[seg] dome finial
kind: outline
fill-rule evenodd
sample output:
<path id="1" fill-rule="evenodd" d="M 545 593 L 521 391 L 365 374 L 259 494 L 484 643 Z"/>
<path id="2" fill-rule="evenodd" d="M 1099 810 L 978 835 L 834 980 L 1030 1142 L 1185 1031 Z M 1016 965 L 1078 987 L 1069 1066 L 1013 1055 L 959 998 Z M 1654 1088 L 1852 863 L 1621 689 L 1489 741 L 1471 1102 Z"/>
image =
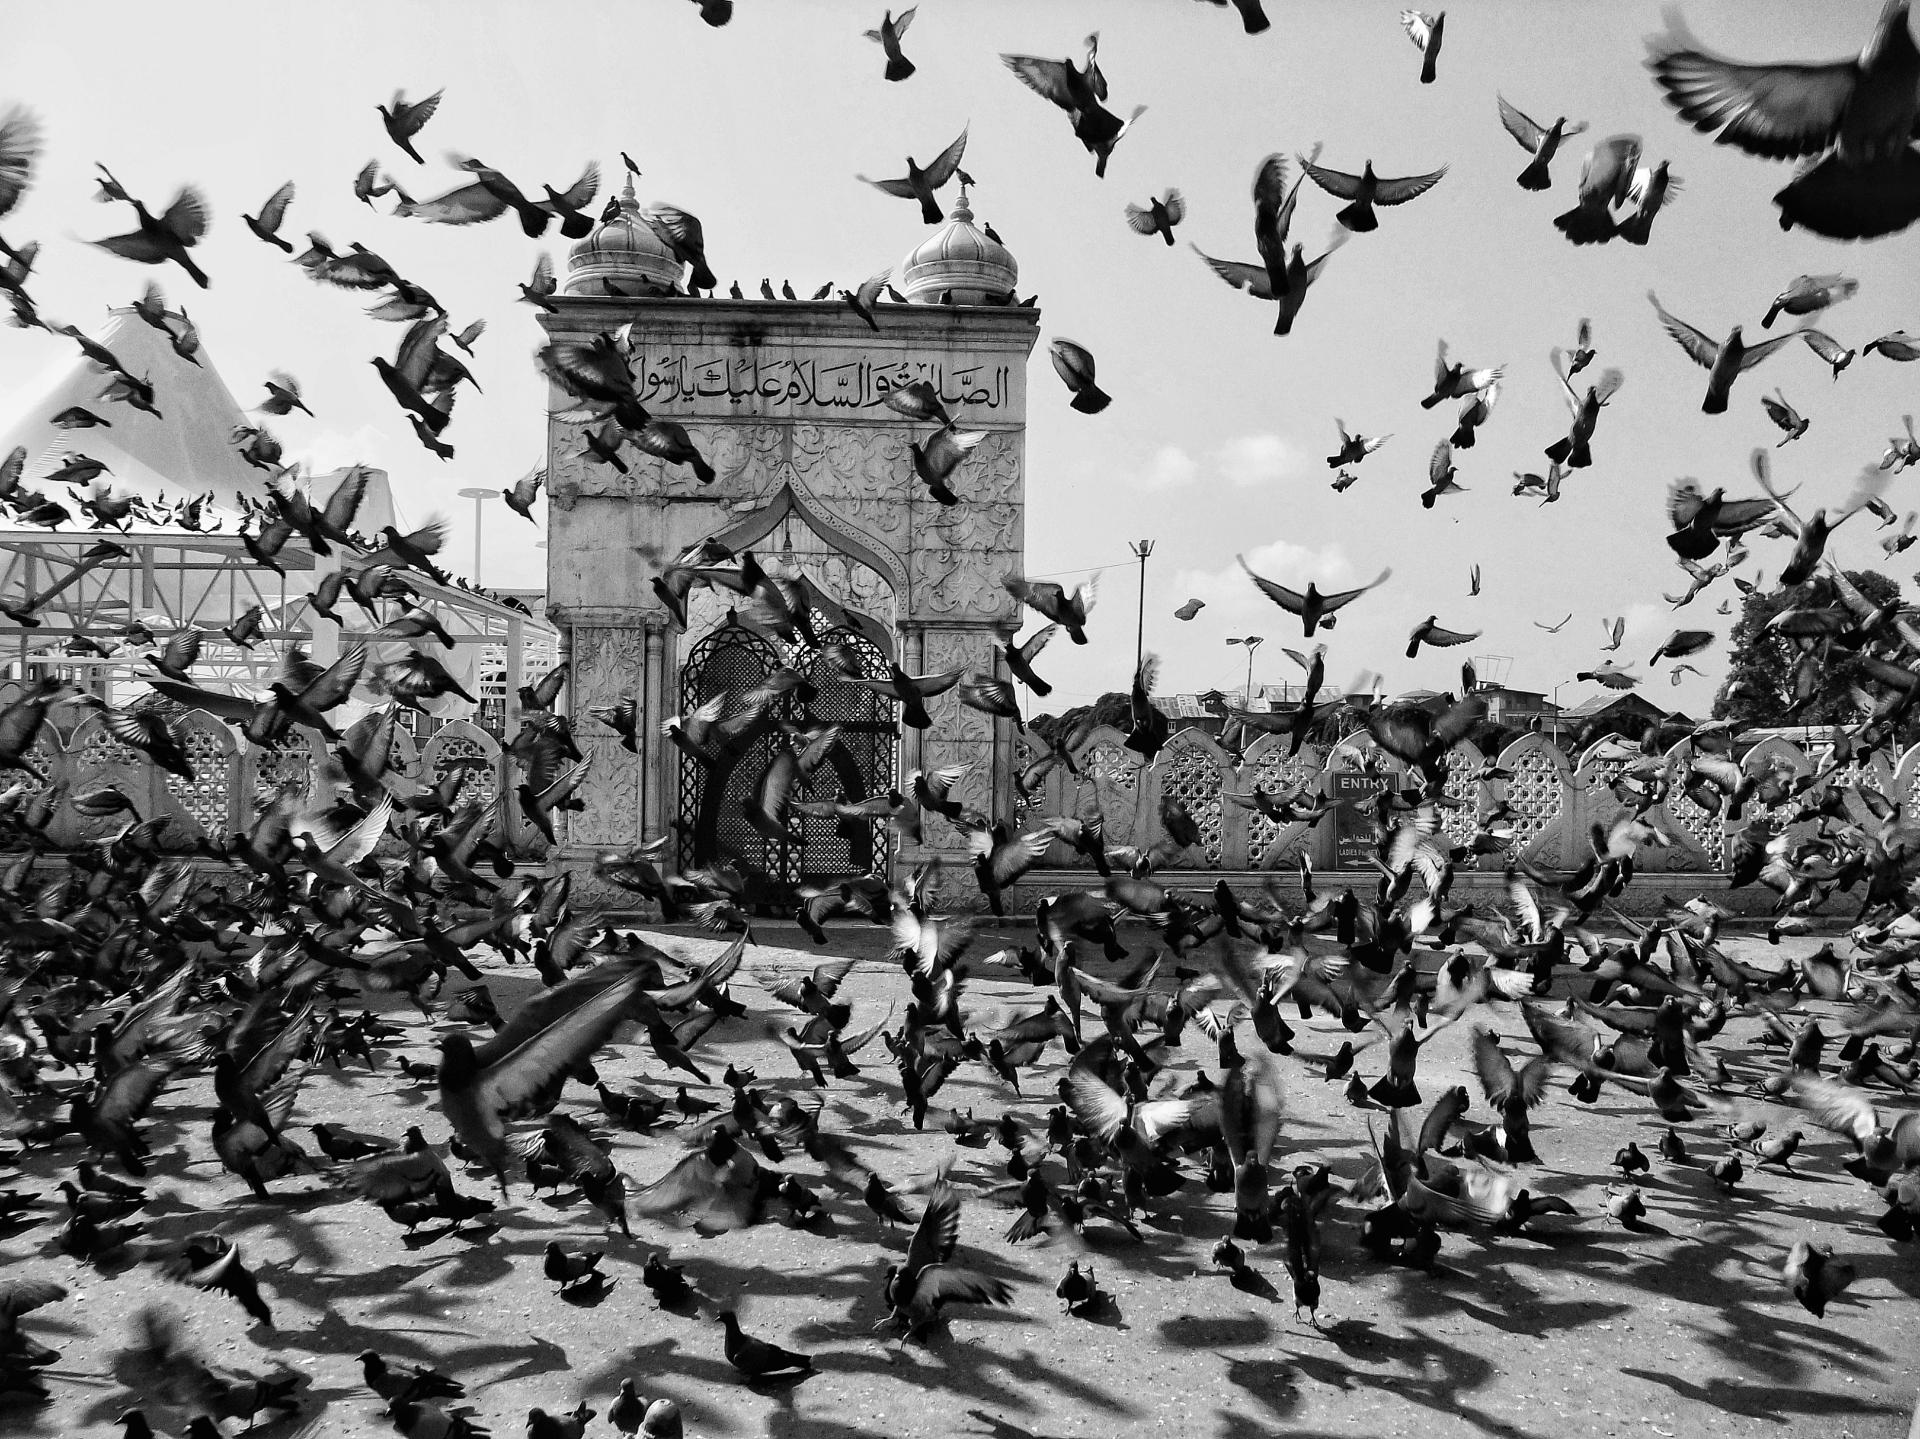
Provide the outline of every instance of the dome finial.
<path id="1" fill-rule="evenodd" d="M 913 303 L 936 303 L 943 295 L 960 305 L 1001 304 L 1018 280 L 1018 266 L 1005 245 L 976 226 L 970 202 L 973 179 L 962 174 L 956 176 L 960 192 L 944 223 L 905 257 L 895 272 L 900 289 Z"/>
<path id="2" fill-rule="evenodd" d="M 621 209 L 631 212 L 637 213 L 638 207 L 633 174 L 630 170 L 626 177 L 621 196 Z"/>

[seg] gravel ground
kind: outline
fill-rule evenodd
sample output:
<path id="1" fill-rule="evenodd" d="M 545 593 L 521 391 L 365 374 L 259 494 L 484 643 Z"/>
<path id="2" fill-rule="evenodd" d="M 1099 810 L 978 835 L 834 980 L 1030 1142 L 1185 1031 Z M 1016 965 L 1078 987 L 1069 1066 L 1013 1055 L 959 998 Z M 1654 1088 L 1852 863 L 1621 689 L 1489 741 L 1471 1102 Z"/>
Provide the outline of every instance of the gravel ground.
<path id="1" fill-rule="evenodd" d="M 1546 1217 L 1520 1238 L 1449 1232 L 1432 1273 L 1382 1266 L 1357 1246 L 1357 1209 L 1338 1204 L 1325 1227 L 1320 1323 L 1296 1316 L 1277 1248 L 1252 1256 L 1279 1292 L 1269 1298 L 1233 1287 L 1206 1259 L 1232 1221 L 1231 1199 L 1190 1184 L 1137 1244 L 1110 1226 L 1090 1225 L 1085 1249 L 1114 1304 L 1095 1320 L 1064 1316 L 1053 1291 L 1070 1249 L 1002 1240 L 1011 1212 L 984 1191 L 1003 1179 L 999 1149 L 956 1149 L 935 1117 L 917 1134 L 901 1114 L 898 1082 L 878 1041 L 860 1056 L 867 1075 L 828 1090 L 825 1121 L 896 1185 L 957 1153 L 962 1259 L 1013 1284 L 1010 1308 L 961 1308 L 923 1344 L 876 1332 L 883 1270 L 903 1254 L 909 1232 L 884 1227 L 855 1196 L 818 1181 L 833 1218 L 826 1236 L 769 1224 L 708 1239 L 650 1222 L 609 1240 L 590 1205 L 517 1185 L 494 1229 L 410 1240 L 369 1204 L 339 1201 L 318 1176 L 276 1181 L 272 1203 L 253 1202 L 210 1155 L 204 1078 L 161 1097 L 147 1241 L 105 1273 L 53 1250 L 55 1185 L 79 1154 L 73 1147 L 20 1153 L 10 1185 L 47 1191 L 49 1221 L 3 1233 L 6 1273 L 55 1278 L 71 1296 L 26 1318 L 26 1332 L 63 1350 L 47 1405 L 0 1409 L 0 1431 L 62 1436 L 102 1432 L 135 1401 L 170 1433 L 188 1414 L 132 1387 L 121 1348 L 134 1310 L 156 1299 L 178 1307 L 197 1346 L 217 1366 L 258 1373 L 289 1365 L 308 1376 L 301 1414 L 255 1433 L 393 1434 L 353 1357 L 367 1347 L 463 1378 L 472 1415 L 499 1436 L 523 1434 L 529 1407 L 561 1413 L 582 1399 L 601 1413 L 587 1434 L 614 1434 L 603 1416 L 622 1376 L 681 1405 L 689 1436 L 992 1436 L 1003 1439 L 1107 1435 L 1726 1435 L 1904 1436 L 1920 1380 L 1920 1245 L 1893 1246 L 1873 1225 L 1879 1201 L 1838 1169 L 1847 1146 L 1810 1128 L 1792 1173 L 1753 1168 L 1731 1196 L 1717 1192 L 1701 1167 L 1653 1163 L 1643 1232 L 1608 1223 L 1601 1198 L 1615 1150 L 1633 1137 L 1651 1154 L 1662 1125 L 1640 1100 L 1610 1086 L 1598 1105 L 1576 1105 L 1559 1079 L 1533 1119 L 1542 1166 L 1522 1172 L 1531 1189 L 1569 1198 L 1578 1217 Z M 438 1030 L 401 1006 L 385 1006 L 408 1032 L 375 1071 L 316 1072 L 302 1092 L 296 1122 L 328 1120 L 395 1136 L 413 1122 L 444 1138 L 432 1091 L 400 1080 L 396 1056 L 430 1057 Z M 1285 1164 L 1324 1160 L 1350 1178 L 1370 1157 L 1365 1118 L 1307 1066 L 1348 1036 L 1320 1017 L 1299 1029 L 1286 1077 Z M 777 926 L 747 956 L 753 976 L 778 981 L 832 953 L 862 956 L 846 990 L 861 1029 L 906 994 L 876 931 L 843 931 L 819 952 Z M 274 1312 L 275 1328 L 252 1326 L 231 1301 L 168 1282 L 142 1255 L 209 1226 L 240 1243 Z M 742 974 L 733 989 L 752 1011 L 698 1051 L 716 1080 L 727 1063 L 756 1066 L 764 1086 L 805 1086 L 768 1027 L 791 1016 Z M 751 1333 L 813 1353 L 819 1373 L 794 1387 L 748 1388 L 723 1361 L 717 1311 L 731 1305 Z M 1860 1277 L 1820 1322 L 1793 1302 L 1778 1270 L 1798 1236 L 1830 1241 Z M 1040 1129 L 1064 1060 L 1054 1048 L 1015 1098 L 985 1070 L 965 1065 L 937 1099 L 990 1117 L 1007 1105 Z M 540 1270 L 546 1240 L 607 1247 L 608 1287 L 562 1298 Z M 693 1311 L 663 1312 L 638 1275 L 655 1249 L 685 1264 L 702 1297 Z M 618 1165 L 645 1182 L 682 1152 L 672 1130 L 647 1139 L 608 1126 Z M 1439 1035 L 1421 1056 L 1426 1097 L 1471 1077 L 1463 1024 Z M 1741 1081 L 1781 1061 L 1753 1044 L 1757 1022 L 1736 1018 L 1714 1045 Z M 602 1054 L 610 1084 L 673 1092 L 643 1044 Z M 981 1023 L 1038 998 L 1018 978 L 974 981 L 969 1005 Z M 490 966 L 486 978 L 506 1011 L 537 984 L 527 967 Z M 1697 1157 L 1724 1154 L 1728 1142 L 1707 1114 L 1679 1128 Z M 1516 1009 L 1481 1011 L 1516 1056 L 1533 1052 Z M 667 951 L 699 961 L 721 946 L 677 931 L 648 934 Z M 1763 965 L 1812 946 L 1737 939 L 1733 951 Z M 1183 1082 L 1215 1056 L 1192 1029 L 1174 1069 Z M 563 1110 L 598 1120 L 591 1093 L 570 1086 Z M 1369 1081 L 1384 1065 L 1379 1045 L 1360 1056 Z M 1766 1104 L 1777 1127 L 1795 1116 Z"/>

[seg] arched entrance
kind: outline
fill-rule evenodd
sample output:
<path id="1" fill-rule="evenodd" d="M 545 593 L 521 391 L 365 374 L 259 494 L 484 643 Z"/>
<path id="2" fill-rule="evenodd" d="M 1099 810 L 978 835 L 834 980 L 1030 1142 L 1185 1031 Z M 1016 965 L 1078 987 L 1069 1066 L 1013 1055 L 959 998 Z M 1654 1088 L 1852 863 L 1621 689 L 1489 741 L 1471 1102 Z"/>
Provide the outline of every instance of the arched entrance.
<path id="1" fill-rule="evenodd" d="M 818 645 L 787 645 L 731 617 L 691 648 L 681 669 L 681 714 L 689 713 L 722 692 L 731 696 L 726 715 L 739 714 L 742 698 L 784 664 L 812 683 L 814 696 L 793 690 L 776 701 L 752 742 L 735 757 L 712 767 L 683 752 L 680 758 L 679 852 L 683 866 L 727 860 L 747 878 L 750 903 L 783 908 L 795 901 L 798 886 L 885 871 L 890 846 L 885 820 L 803 816 L 798 819 L 799 842 L 775 842 L 746 823 L 743 807 L 778 746 L 787 742 L 778 724 L 839 725 L 839 735 L 824 761 L 796 787 L 795 800 L 859 800 L 895 788 L 898 762 L 898 730 L 893 704 L 866 688 L 846 681 L 826 656 L 830 647 L 855 657 L 866 677 L 885 678 L 888 658 L 869 636 L 816 610 L 812 613 Z"/>

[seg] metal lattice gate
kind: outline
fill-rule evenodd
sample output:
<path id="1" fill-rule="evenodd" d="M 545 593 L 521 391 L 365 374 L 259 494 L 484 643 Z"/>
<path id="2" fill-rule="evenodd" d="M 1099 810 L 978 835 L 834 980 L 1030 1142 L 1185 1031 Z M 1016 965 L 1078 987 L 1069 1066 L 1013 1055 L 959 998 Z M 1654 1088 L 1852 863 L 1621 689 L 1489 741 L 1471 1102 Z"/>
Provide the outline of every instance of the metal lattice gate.
<path id="1" fill-rule="evenodd" d="M 798 842 L 777 842 L 748 825 L 742 808 L 785 738 L 778 722 L 810 727 L 838 725 L 839 733 L 823 761 L 794 790 L 795 801 L 858 801 L 896 788 L 899 731 L 892 702 L 842 677 L 832 654 L 855 661 L 864 677 L 885 678 L 888 659 L 869 638 L 849 629 L 833 627 L 815 611 L 817 646 L 780 644 L 732 619 L 692 647 L 681 670 L 681 714 L 687 714 L 723 692 L 731 697 L 722 718 L 733 718 L 744 710 L 743 698 L 783 664 L 814 686 L 811 698 L 803 689 L 784 694 L 767 712 L 768 721 L 744 750 L 712 767 L 683 752 L 680 761 L 680 855 L 683 866 L 729 861 L 748 879 L 748 899 L 757 905 L 783 907 L 793 901 L 798 885 L 884 871 L 890 850 L 884 817 L 797 816 Z"/>

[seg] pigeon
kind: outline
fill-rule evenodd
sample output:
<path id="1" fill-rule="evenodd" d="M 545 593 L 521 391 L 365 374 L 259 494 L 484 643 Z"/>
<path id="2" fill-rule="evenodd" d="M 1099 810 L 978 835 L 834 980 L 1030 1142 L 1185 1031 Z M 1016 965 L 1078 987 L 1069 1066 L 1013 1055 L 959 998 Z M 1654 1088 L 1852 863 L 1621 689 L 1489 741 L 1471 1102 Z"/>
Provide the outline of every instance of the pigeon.
<path id="1" fill-rule="evenodd" d="M 1442 46 L 1446 16 L 1445 10 L 1432 15 L 1408 8 L 1400 12 L 1400 23 L 1411 41 L 1422 53 L 1423 61 L 1419 79 L 1422 84 L 1432 84 L 1436 78 L 1436 65 Z"/>
<path id="2" fill-rule="evenodd" d="M 1184 220 L 1186 211 L 1183 198 L 1178 188 L 1169 188 L 1162 197 L 1152 198 L 1144 208 L 1129 202 L 1125 207 L 1125 214 L 1129 225 L 1135 232 L 1144 236 L 1160 235 L 1168 247 L 1174 246 L 1173 228 Z"/>
<path id="3" fill-rule="evenodd" d="M 1095 414 L 1104 410 L 1110 402 L 1110 396 L 1095 383 L 1095 362 L 1091 352 L 1071 340 L 1057 338 L 1051 342 L 1050 355 L 1056 372 L 1074 395 L 1070 406 L 1080 413 Z"/>
<path id="4" fill-rule="evenodd" d="M 1097 34 L 1088 38 L 1086 67 L 1075 66 L 1071 60 L 1055 61 L 1029 55 L 1001 54 L 1002 61 L 1027 86 L 1068 114 L 1075 136 L 1096 159 L 1095 176 L 1103 178 L 1113 149 L 1147 108 L 1137 105 L 1125 121 L 1104 106 L 1108 85 L 1096 62 Z"/>
<path id="5" fill-rule="evenodd" d="M 1318 590 L 1317 583 L 1311 581 L 1304 593 L 1293 591 L 1253 572 L 1242 556 L 1235 556 L 1239 563 L 1260 590 L 1283 609 L 1302 618 L 1305 637 L 1311 637 L 1317 628 L 1344 607 L 1390 578 L 1392 571 L 1386 568 L 1369 584 L 1351 590 L 1324 594 Z"/>
<path id="6" fill-rule="evenodd" d="M 1012 1296 L 1011 1288 L 1003 1281 L 952 1262 L 960 1228 L 960 1200 L 957 1191 L 943 1181 L 934 1186 L 903 1263 L 888 1267 L 882 1295 L 890 1307 L 890 1318 L 911 1335 L 939 1319 L 944 1305 L 951 1303 L 1009 1304 Z"/>
<path id="7" fill-rule="evenodd" d="M 1766 415 L 1783 433 L 1783 438 L 1777 442 L 1776 448 L 1787 444 L 1805 434 L 1811 422 L 1796 410 L 1785 398 L 1782 391 L 1772 396 L 1762 396 L 1761 402 Z"/>
<path id="8" fill-rule="evenodd" d="M 1449 647 L 1467 643 L 1480 637 L 1481 632 L 1456 632 L 1437 625 L 1437 616 L 1430 615 L 1411 632 L 1405 654 L 1408 659 L 1416 658 L 1422 644 L 1440 647 Z"/>
<path id="9" fill-rule="evenodd" d="M 293 253 L 293 245 L 279 235 L 278 231 L 284 222 L 286 212 L 295 194 L 294 182 L 289 181 L 275 190 L 261 206 L 259 215 L 243 215 L 243 220 L 255 236 L 289 254 Z"/>
<path id="10" fill-rule="evenodd" d="M 725 1328 L 724 1357 L 731 1366 L 751 1380 L 803 1377 L 816 1371 L 810 1356 L 788 1350 L 746 1334 L 741 1330 L 736 1312 L 730 1309 L 721 1312 L 718 1318 Z"/>
<path id="11" fill-rule="evenodd" d="M 907 174 L 904 178 L 875 181 L 861 174 L 855 177 L 887 194 L 902 198 L 915 199 L 920 203 L 922 220 L 928 224 L 938 224 L 944 217 L 935 197 L 937 193 L 954 175 L 964 154 L 968 137 L 967 129 L 963 128 L 959 136 L 924 168 L 918 166 L 911 157 L 907 157 Z"/>
<path id="12" fill-rule="evenodd" d="M 1615 235 L 1628 243 L 1643 246 L 1649 243 L 1653 220 L 1682 190 L 1682 181 L 1671 174 L 1668 162 L 1662 161 L 1651 167 L 1637 166 L 1625 197 L 1626 214 L 1617 224 Z"/>
<path id="13" fill-rule="evenodd" d="M 1650 39 L 1647 64 L 1668 103 L 1695 129 L 1766 160 L 1808 158 L 1811 162 L 1775 197 L 1784 229 L 1798 225 L 1835 240 L 1872 238 L 1902 230 L 1920 218 L 1920 157 L 1910 144 L 1920 117 L 1920 51 L 1911 34 L 1906 0 L 1889 0 L 1858 56 L 1826 61 L 1745 62 L 1733 60 L 1702 47 L 1686 30 L 1677 12 L 1669 11 L 1667 33 Z"/>
<path id="14" fill-rule="evenodd" d="M 1708 388 L 1701 408 L 1704 413 L 1717 414 L 1727 411 L 1729 391 L 1738 375 L 1758 364 L 1796 336 L 1791 333 L 1773 337 L 1750 346 L 1743 339 L 1741 326 L 1735 324 L 1724 342 L 1717 343 L 1706 335 L 1667 312 L 1660 304 L 1654 292 L 1648 291 L 1648 297 L 1664 329 L 1695 363 L 1709 371 Z"/>
<path id="15" fill-rule="evenodd" d="M 1832 1246 L 1801 1238 L 1795 1241 L 1783 1266 L 1783 1277 L 1796 1300 L 1817 1318 L 1824 1318 L 1827 1305 L 1853 1284 L 1858 1273 L 1852 1262 L 1835 1260 Z"/>
<path id="16" fill-rule="evenodd" d="M 1532 156 L 1517 178 L 1519 186 L 1530 191 L 1546 190 L 1551 186 L 1550 165 L 1566 137 L 1584 132 L 1588 127 L 1584 121 L 1569 125 L 1565 117 L 1558 117 L 1548 126 L 1542 127 L 1497 94 L 1499 114 L 1503 126 L 1516 142 Z"/>
<path id="17" fill-rule="evenodd" d="M 1574 245 L 1605 243 L 1615 236 L 1618 226 L 1612 210 L 1625 202 L 1638 167 L 1642 143 L 1640 135 L 1619 133 L 1595 144 L 1584 161 L 1575 205 L 1555 218 L 1554 225 Z"/>
<path id="18" fill-rule="evenodd" d="M 897 17 L 889 10 L 883 12 L 883 19 L 879 27 L 865 32 L 865 37 L 882 45 L 886 57 L 885 80 L 892 82 L 903 81 L 913 75 L 917 67 L 901 52 L 900 41 L 915 17 L 917 7 L 909 7 L 902 10 Z"/>
<path id="19" fill-rule="evenodd" d="M 417 163 L 424 163 L 413 143 L 413 138 L 434 117 L 444 96 L 444 89 L 416 102 L 408 102 L 403 91 L 396 91 L 390 105 L 377 106 L 387 133 L 393 142 Z"/>
<path id="20" fill-rule="evenodd" d="M 1335 418 L 1340 439 L 1336 454 L 1327 457 L 1328 468 L 1337 469 L 1349 464 L 1357 464 L 1382 447 L 1392 435 L 1366 436 L 1350 433 L 1342 420 Z"/>
<path id="21" fill-rule="evenodd" d="M 205 236 L 211 223 L 206 201 L 198 189 L 189 185 L 179 190 L 164 212 L 156 218 L 142 203 L 125 191 L 104 167 L 100 167 L 103 197 L 131 203 L 139 225 L 135 231 L 89 242 L 122 258 L 145 264 L 177 263 L 200 288 L 209 288 L 210 279 L 188 252 Z"/>
<path id="22" fill-rule="evenodd" d="M 1794 278 L 1772 301 L 1762 321 L 1762 329 L 1770 329 L 1778 315 L 1785 314 L 1802 317 L 1819 313 L 1855 295 L 1859 289 L 1858 281 L 1840 274 L 1803 275 Z"/>
<path id="23" fill-rule="evenodd" d="M 1447 174 L 1447 167 L 1422 175 L 1394 178 L 1381 178 L 1376 175 L 1369 159 L 1358 176 L 1320 166 L 1305 157 L 1297 157 L 1304 173 L 1326 192 L 1349 203 L 1335 215 L 1336 221 L 1347 230 L 1356 233 L 1370 232 L 1379 228 L 1374 206 L 1393 206 L 1405 203 L 1427 192 Z"/>

